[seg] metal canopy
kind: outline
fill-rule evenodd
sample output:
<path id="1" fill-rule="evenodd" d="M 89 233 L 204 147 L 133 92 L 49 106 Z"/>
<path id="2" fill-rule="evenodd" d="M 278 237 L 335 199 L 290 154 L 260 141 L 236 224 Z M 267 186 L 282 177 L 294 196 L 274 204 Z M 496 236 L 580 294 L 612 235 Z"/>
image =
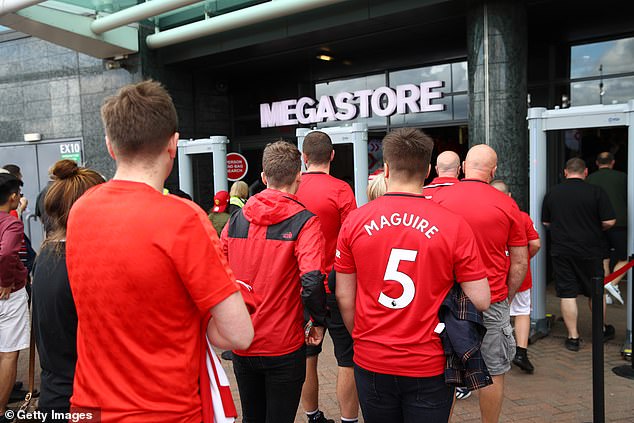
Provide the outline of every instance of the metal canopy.
<path id="1" fill-rule="evenodd" d="M 47 1 L 14 12 L 0 15 L 0 24 L 16 30 L 65 47 L 99 58 L 109 58 L 137 53 L 139 49 L 138 30 L 137 25 L 120 27 L 101 35 L 96 34 L 89 28 L 94 20 L 94 11 L 79 6 L 57 1 Z"/>
<path id="2" fill-rule="evenodd" d="M 153 33 L 144 40 L 149 48 L 160 48 L 208 37 L 209 44 L 222 51 L 236 49 L 246 45 L 255 45 L 270 41 L 270 37 L 261 37 L 256 29 L 252 35 L 246 28 L 255 28 L 275 22 L 275 39 L 282 39 L 313 31 L 362 21 L 377 20 L 384 16 L 408 11 L 442 3 L 449 3 L 449 0 L 393 0 L 389 2 L 368 2 L 363 0 L 148 0 L 141 2 L 135 0 L 0 0 L 0 24 L 24 33 L 100 58 L 113 58 L 139 52 L 139 28 L 143 27 Z M 339 13 L 331 13 L 328 6 L 337 5 Z M 227 40 L 218 41 L 213 34 L 222 37 L 227 33 Z M 293 17 L 300 14 L 308 18 L 295 21 Z M 179 47 L 179 51 L 189 51 Z"/>

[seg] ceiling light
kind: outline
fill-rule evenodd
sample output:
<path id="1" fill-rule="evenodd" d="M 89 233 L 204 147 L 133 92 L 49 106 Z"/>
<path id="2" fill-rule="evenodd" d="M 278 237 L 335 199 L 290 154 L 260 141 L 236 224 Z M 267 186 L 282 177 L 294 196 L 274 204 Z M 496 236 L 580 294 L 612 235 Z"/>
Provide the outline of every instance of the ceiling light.
<path id="1" fill-rule="evenodd" d="M 320 54 L 315 57 L 318 59 L 324 61 L 332 61 L 334 58 L 332 56 L 325 54 Z"/>

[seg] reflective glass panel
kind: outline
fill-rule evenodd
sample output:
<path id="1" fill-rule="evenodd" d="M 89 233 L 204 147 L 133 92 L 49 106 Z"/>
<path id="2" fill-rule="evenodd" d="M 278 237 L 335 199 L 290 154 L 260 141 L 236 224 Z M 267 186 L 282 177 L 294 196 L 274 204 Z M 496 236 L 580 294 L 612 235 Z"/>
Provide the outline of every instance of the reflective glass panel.
<path id="1" fill-rule="evenodd" d="M 348 92 L 352 93 L 362 90 L 373 90 L 386 85 L 385 74 L 380 74 L 357 78 L 333 81 L 315 85 L 316 100 L 319 101 L 319 98 L 324 95 L 334 96 L 343 92 Z M 366 123 L 369 128 L 376 127 L 386 127 L 388 118 L 379 116 L 371 116 L 368 118 L 357 118 L 352 120 L 341 122 L 325 122 L 316 125 L 322 127 L 340 125 L 355 123 Z M 351 102 L 351 104 L 359 104 L 358 98 Z"/>
<path id="2" fill-rule="evenodd" d="M 466 61 L 462 62 L 456 63 L 451 64 L 452 72 L 452 82 L 453 80 L 452 90 L 453 92 L 462 91 L 468 91 L 468 77 L 467 62 Z"/>
<path id="3" fill-rule="evenodd" d="M 603 65 L 603 75 L 634 71 L 634 38 L 623 38 L 625 39 L 614 40 L 575 46 L 571 47 L 571 61 L 570 76 L 572 79 L 585 77 L 600 76 L 599 67 Z"/>
<path id="4" fill-rule="evenodd" d="M 578 106 L 596 104 L 608 104 L 625 103 L 629 100 L 634 99 L 634 76 L 609 79 L 603 79 L 603 90 L 604 94 L 601 99 L 599 86 L 600 82 L 599 80 L 576 82 L 571 83 L 571 106 Z"/>
<path id="5" fill-rule="evenodd" d="M 437 122 L 451 121 L 453 117 L 453 107 L 452 96 L 447 96 L 443 98 L 433 100 L 433 104 L 441 104 L 445 105 L 445 111 L 439 111 L 416 113 L 412 113 L 401 115 L 394 115 L 390 117 L 390 122 L 392 126 L 415 126 Z"/>
<path id="6" fill-rule="evenodd" d="M 453 120 L 468 120 L 468 111 L 469 97 L 465 93 L 461 95 L 455 95 L 453 98 Z"/>
<path id="7" fill-rule="evenodd" d="M 390 86 L 393 88 L 399 85 L 408 84 L 419 84 L 423 82 L 434 81 L 439 80 L 445 83 L 444 87 L 436 89 L 434 90 L 446 93 L 451 92 L 451 67 L 448 63 L 443 65 L 436 65 L 428 67 L 404 70 L 392 72 L 389 73 Z"/>

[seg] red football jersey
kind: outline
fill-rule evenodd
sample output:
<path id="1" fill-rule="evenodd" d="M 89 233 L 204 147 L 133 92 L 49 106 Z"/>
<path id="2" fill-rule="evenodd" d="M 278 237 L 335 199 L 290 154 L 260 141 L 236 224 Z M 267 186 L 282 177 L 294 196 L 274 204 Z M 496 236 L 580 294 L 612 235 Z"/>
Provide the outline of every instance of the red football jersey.
<path id="1" fill-rule="evenodd" d="M 486 275 L 472 231 L 465 220 L 420 195 L 400 193 L 389 193 L 352 212 L 344 223 L 338 240 L 335 270 L 341 273 L 356 273 L 357 287 L 353 336 L 355 363 L 368 370 L 381 373 L 415 377 L 430 377 L 443 373 L 445 358 L 440 337 L 434 331 L 439 322 L 438 313 L 441 304 L 455 281 L 464 282 L 483 279 Z"/>
<path id="2" fill-rule="evenodd" d="M 201 421 L 200 377 L 201 319 L 214 306 L 239 289 L 222 253 L 216 233 L 202 209 L 192 202 L 170 195 L 165 195 L 143 183 L 120 180 L 112 180 L 88 190 L 73 206 L 68 222 L 67 241 L 67 268 L 78 317 L 77 340 L 77 361 L 71 405 L 76 408 L 101 408 L 101 422 L 110 423 L 175 421 L 197 423 Z"/>
<path id="3" fill-rule="evenodd" d="M 324 268 L 326 272 L 330 272 L 334 264 L 337 239 L 342 224 L 350 212 L 356 208 L 356 201 L 351 188 L 347 183 L 323 172 L 307 172 L 302 174 L 302 180 L 296 195 L 300 202 L 310 211 L 318 216 L 324 236 L 326 245 L 324 260 Z"/>
<path id="4" fill-rule="evenodd" d="M 454 212 L 464 217 L 474 231 L 486 270 L 491 292 L 491 303 L 500 302 L 508 297 L 507 277 L 510 264 L 508 247 L 516 247 L 527 246 L 527 241 L 524 223 L 517 205 L 513 199 L 485 182 L 471 179 L 465 179 L 458 183 L 438 191 L 434 195 L 433 200 Z"/>
<path id="5" fill-rule="evenodd" d="M 539 239 L 539 235 L 536 230 L 533 222 L 529 215 L 526 212 L 520 211 L 524 223 L 527 239 L 529 241 Z M 532 276 L 530 268 L 530 254 L 528 260 L 529 267 L 528 267 L 525 279 L 520 287 L 517 292 L 525 291 L 532 288 Z"/>
<path id="6" fill-rule="evenodd" d="M 448 177 L 435 177 L 431 182 L 431 183 L 423 187 L 423 193 L 426 197 L 431 199 L 435 193 L 439 190 L 452 185 L 459 182 L 458 178 Z"/>

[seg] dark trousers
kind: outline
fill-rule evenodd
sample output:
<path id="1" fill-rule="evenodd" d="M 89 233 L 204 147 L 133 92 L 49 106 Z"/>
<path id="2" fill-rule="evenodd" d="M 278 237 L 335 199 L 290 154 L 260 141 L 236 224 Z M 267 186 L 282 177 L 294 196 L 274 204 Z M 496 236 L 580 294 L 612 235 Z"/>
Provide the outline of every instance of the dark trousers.
<path id="1" fill-rule="evenodd" d="M 243 423 L 293 423 L 299 404 L 303 384 L 305 379 L 306 363 L 306 357 L 305 346 L 292 353 L 281 356 L 257 356 L 253 357 L 234 355 L 233 366 L 241 399 Z"/>
<path id="2" fill-rule="evenodd" d="M 365 423 L 391 423 L 448 422 L 453 400 L 454 388 L 445 384 L 443 375 L 425 378 L 417 378 L 376 373 L 363 369 L 355 364 L 354 368 L 356 384 L 360 403 Z"/>

